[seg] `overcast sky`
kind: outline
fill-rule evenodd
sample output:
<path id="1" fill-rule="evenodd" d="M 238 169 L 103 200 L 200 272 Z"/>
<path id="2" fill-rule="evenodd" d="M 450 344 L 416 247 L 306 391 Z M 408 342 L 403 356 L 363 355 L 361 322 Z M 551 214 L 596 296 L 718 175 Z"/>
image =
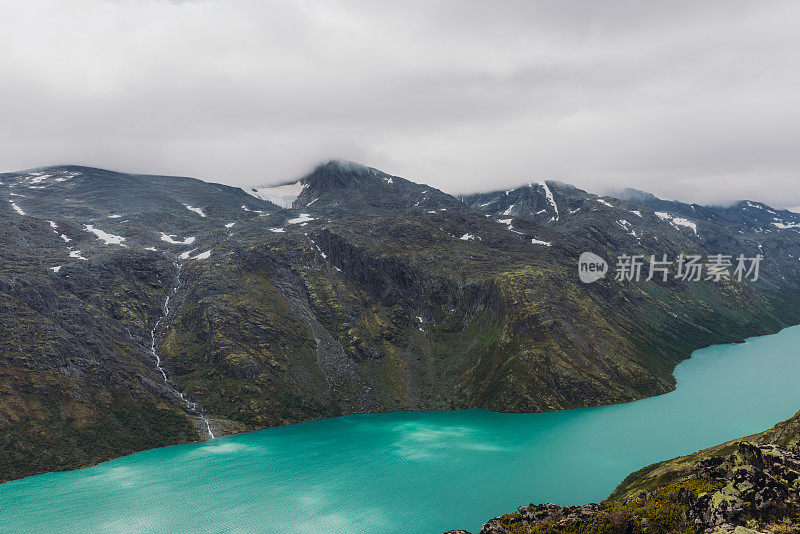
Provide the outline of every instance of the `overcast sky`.
<path id="1" fill-rule="evenodd" d="M 77 163 L 133 172 L 188 175 L 235 185 L 270 184 L 301 175 L 320 161 L 333 158 L 353 160 L 454 193 L 496 189 L 540 179 L 559 179 L 599 193 L 610 188 L 635 187 L 669 198 L 709 203 L 747 197 L 784 207 L 800 205 L 800 2 L 681 2 L 552 1 L 548 2 L 425 1 L 377 2 L 228 0 L 208 1 L 130 0 L 0 0 L 0 170 L 15 170 L 57 163 Z"/>

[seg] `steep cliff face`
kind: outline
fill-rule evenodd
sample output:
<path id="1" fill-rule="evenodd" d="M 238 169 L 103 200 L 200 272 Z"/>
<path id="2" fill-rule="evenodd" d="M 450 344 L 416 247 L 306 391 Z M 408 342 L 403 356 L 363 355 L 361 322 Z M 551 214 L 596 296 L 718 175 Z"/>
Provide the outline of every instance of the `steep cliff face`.
<path id="1" fill-rule="evenodd" d="M 60 167 L 2 175 L 0 190 L 0 297 L 0 479 L 84 465 L 134 450 L 206 437 L 201 415 L 214 435 L 358 412 L 478 407 L 506 411 L 542 411 L 629 401 L 670 390 L 674 365 L 700 346 L 771 332 L 799 321 L 800 236 L 793 226 L 800 218 L 778 211 L 767 226 L 763 209 L 741 210 L 739 227 L 733 213 L 670 204 L 668 212 L 550 182 L 459 200 L 438 190 L 358 165 L 332 162 L 290 185 L 245 191 L 191 179 L 129 175 L 79 167 Z M 759 282 L 616 281 L 611 276 L 587 286 L 578 280 L 576 260 L 587 249 L 613 262 L 618 254 L 764 254 Z"/>
<path id="2" fill-rule="evenodd" d="M 106 259 L 102 269 L 94 269 L 82 261 L 64 270 L 64 276 L 55 276 L 44 267 L 39 256 L 26 250 L 39 240 L 47 242 L 49 230 L 35 226 L 17 229 L 16 236 L 26 238 L 27 245 L 4 247 L 3 265 L 0 269 L 0 468 L 0 481 L 55 469 L 67 469 L 143 449 L 198 439 L 194 426 L 167 386 L 154 375 L 148 357 L 149 331 L 169 288 L 160 281 L 168 277 L 172 264 L 155 255 L 124 252 Z M 9 226 L 0 231 L 7 235 Z"/>

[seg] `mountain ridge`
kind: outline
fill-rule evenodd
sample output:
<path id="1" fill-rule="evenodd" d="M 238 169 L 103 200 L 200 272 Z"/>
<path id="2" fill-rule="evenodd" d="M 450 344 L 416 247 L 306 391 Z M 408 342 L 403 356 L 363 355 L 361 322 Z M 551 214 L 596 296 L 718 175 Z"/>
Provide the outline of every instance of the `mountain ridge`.
<path id="1" fill-rule="evenodd" d="M 556 182 L 459 199 L 435 189 L 365 167 L 353 171 L 336 164 L 313 171 L 287 208 L 228 186 L 198 180 L 62 168 L 0 174 L 0 244 L 5 259 L 0 274 L 0 479 L 77 467 L 143 448 L 204 438 L 205 432 L 175 391 L 201 406 L 215 435 L 353 413 L 401 410 L 483 408 L 505 411 L 541 411 L 625 402 L 668 391 L 674 386 L 673 367 L 698 347 L 765 333 L 799 322 L 800 239 L 794 218 L 752 206 L 736 211 L 709 208 L 691 220 L 678 211 L 661 216 L 653 208 L 590 193 Z M 578 281 L 575 261 L 587 249 L 611 259 L 620 253 L 740 253 L 765 255 L 761 279 L 755 283 L 618 282 L 611 276 L 587 286 Z M 150 350 L 151 334 L 169 381 L 165 386 Z M 151 430 L 163 416 L 174 421 Z M 180 265 L 180 285 L 174 285 L 176 264 Z"/>
<path id="2" fill-rule="evenodd" d="M 599 197 L 609 197 L 640 204 L 647 204 L 648 198 L 664 203 L 672 203 L 688 206 L 692 205 L 713 208 L 727 208 L 749 202 L 755 202 L 782 212 L 797 213 L 788 208 L 775 208 L 767 203 L 751 199 L 743 198 L 718 204 L 712 203 L 703 203 L 674 199 L 669 200 L 660 198 L 653 194 L 633 187 L 627 187 L 618 189 L 605 189 L 601 192 L 584 191 Z M 373 167 L 349 160 L 333 159 L 318 164 L 310 171 L 299 178 L 279 182 L 275 184 L 250 185 L 240 187 L 246 191 L 274 188 L 294 184 L 315 173 L 318 169 L 335 165 L 345 169 L 358 169 L 362 172 L 373 171 L 389 177 L 398 178 L 398 176 L 390 174 Z M 580 189 L 574 185 L 557 178 L 541 178 L 534 180 L 522 181 L 517 185 L 510 185 L 506 187 L 497 189 L 489 189 L 467 192 L 451 192 L 422 183 L 417 184 L 436 189 L 445 194 L 461 199 L 481 195 L 509 191 L 514 191 L 530 187 L 534 184 L 549 183 L 568 188 Z"/>
<path id="3" fill-rule="evenodd" d="M 166 179 L 190 180 L 230 189 L 240 189 L 254 198 L 260 198 L 250 192 L 254 189 L 267 189 L 295 184 L 315 175 L 322 169 L 337 167 L 347 172 L 349 170 L 362 175 L 372 172 L 392 179 L 396 178 L 416 185 L 435 190 L 439 193 L 461 200 L 483 195 L 517 191 L 531 188 L 535 184 L 548 183 L 560 188 L 576 190 L 599 198 L 608 197 L 640 205 L 647 205 L 654 203 L 681 206 L 693 206 L 711 209 L 720 209 L 739 208 L 748 204 L 759 204 L 765 208 L 791 215 L 800 215 L 786 208 L 777 208 L 755 199 L 741 199 L 718 205 L 662 199 L 651 193 L 631 187 L 615 190 L 609 190 L 605 193 L 591 193 L 559 179 L 544 179 L 525 183 L 505 189 L 498 189 L 459 194 L 449 193 L 430 185 L 419 183 L 394 175 L 389 174 L 369 166 L 348 160 L 332 159 L 319 164 L 308 173 L 295 180 L 285 180 L 273 185 L 233 186 L 211 180 L 183 175 L 160 175 L 149 173 L 128 173 L 124 171 L 79 164 L 56 164 L 13 171 L 1 172 L 0 176 L 7 175 L 11 176 L 27 173 L 61 171 L 98 171 L 123 176 Z M 297 209 L 305 206 L 299 205 Z"/>

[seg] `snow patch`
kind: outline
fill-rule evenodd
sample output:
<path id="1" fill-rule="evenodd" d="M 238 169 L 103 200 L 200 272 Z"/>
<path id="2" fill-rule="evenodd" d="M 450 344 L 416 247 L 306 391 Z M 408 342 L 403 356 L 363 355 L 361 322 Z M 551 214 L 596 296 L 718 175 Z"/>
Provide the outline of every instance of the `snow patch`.
<path id="1" fill-rule="evenodd" d="M 558 208 L 553 195 L 550 189 L 547 185 L 545 181 L 538 182 L 543 188 L 547 199 L 550 204 L 553 208 L 555 213 L 555 220 L 558 220 L 559 216 Z"/>
<path id="2" fill-rule="evenodd" d="M 233 222 L 232 223 L 224 224 L 225 228 L 231 228 L 237 223 Z"/>
<path id="3" fill-rule="evenodd" d="M 29 175 L 28 182 L 33 184 L 37 184 L 45 182 L 45 181 L 52 176 L 48 174 L 38 173 L 30 173 Z"/>
<path id="4" fill-rule="evenodd" d="M 673 224 L 687 227 L 691 228 L 696 235 L 697 231 L 696 223 L 684 218 L 675 217 L 671 220 Z"/>
<path id="5" fill-rule="evenodd" d="M 466 233 L 460 237 L 460 240 L 466 240 L 464 241 L 474 240 L 475 238 L 475 236 L 469 233 Z"/>
<path id="6" fill-rule="evenodd" d="M 622 219 L 617 221 L 618 224 L 624 229 L 633 237 L 638 239 L 639 237 L 636 232 L 632 229 L 632 224 L 628 221 L 624 219 Z"/>
<path id="7" fill-rule="evenodd" d="M 50 270 L 51 270 L 55 273 L 58 273 L 60 271 L 61 267 L 62 266 L 54 266 L 56 267 L 51 267 Z"/>
<path id="8" fill-rule="evenodd" d="M 11 205 L 12 208 L 20 215 L 26 215 L 26 214 L 17 204 L 12 201 L 9 201 Z"/>
<path id="9" fill-rule="evenodd" d="M 300 195 L 307 186 L 307 184 L 302 184 L 300 180 L 294 183 L 267 187 L 254 187 L 244 191 L 254 197 L 265 200 L 284 208 L 291 208 L 294 202 Z"/>
<path id="10" fill-rule="evenodd" d="M 96 228 L 92 225 L 85 225 L 85 230 L 92 233 L 96 235 L 98 239 L 102 241 L 107 245 L 117 245 L 126 246 L 121 242 L 126 241 L 124 237 L 111 234 L 105 232 L 101 230 Z"/>
<path id="11" fill-rule="evenodd" d="M 675 226 L 682 226 L 687 227 L 693 230 L 694 234 L 697 234 L 697 230 L 696 223 L 685 218 L 677 217 L 665 212 L 654 212 L 656 216 L 663 220 L 665 220 L 669 222 Z"/>
<path id="12" fill-rule="evenodd" d="M 292 224 L 307 223 L 307 222 L 315 220 L 315 219 L 308 214 L 306 213 L 300 213 L 299 217 L 287 220 L 287 224 Z"/>
<path id="13" fill-rule="evenodd" d="M 599 198 L 597 198 L 596 201 L 608 207 L 614 207 L 613 205 L 603 199 Z"/>
<path id="14" fill-rule="evenodd" d="M 88 259 L 82 256 L 81 252 L 80 250 L 70 251 L 69 256 L 72 258 L 89 261 L 88 260 Z"/>
<path id="15" fill-rule="evenodd" d="M 552 246 L 552 242 L 550 242 L 534 238 L 532 239 L 531 240 L 532 244 L 543 245 L 548 247 Z"/>
<path id="16" fill-rule="evenodd" d="M 196 213 L 202 217 L 206 218 L 206 215 L 202 209 L 191 206 L 187 204 L 183 204 L 187 209 L 191 211 Z"/>
<path id="17" fill-rule="evenodd" d="M 168 234 L 162 232 L 160 239 L 165 242 L 172 244 L 183 245 L 190 245 L 195 242 L 196 237 L 192 236 L 186 238 L 182 241 L 175 240 L 176 235 L 172 234 L 168 235 Z"/>
<path id="18" fill-rule="evenodd" d="M 800 228 L 800 223 L 789 223 L 775 222 L 770 223 L 780 229 L 787 229 Z"/>
<path id="19" fill-rule="evenodd" d="M 285 233 L 285 229 L 283 228 L 270 228 L 270 231 L 276 233 Z"/>
<path id="20" fill-rule="evenodd" d="M 204 260 L 209 258 L 211 254 L 211 250 L 204 252 L 197 255 L 192 258 L 192 259 L 197 260 Z"/>

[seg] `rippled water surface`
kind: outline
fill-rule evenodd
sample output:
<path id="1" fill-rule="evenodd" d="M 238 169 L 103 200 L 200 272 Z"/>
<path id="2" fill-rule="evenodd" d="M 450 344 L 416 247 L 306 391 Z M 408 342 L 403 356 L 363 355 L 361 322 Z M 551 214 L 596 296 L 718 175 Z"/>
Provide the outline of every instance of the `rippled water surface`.
<path id="1" fill-rule="evenodd" d="M 581 503 L 603 499 L 629 473 L 645 465 L 768 428 L 800 410 L 800 327 L 792 327 L 778 334 L 751 339 L 745 344 L 716 346 L 698 351 L 675 370 L 679 388 L 673 393 L 624 405 L 541 414 L 501 414 L 477 410 L 349 416 L 148 451 L 82 470 L 42 475 L 0 485 L 0 532 L 201 532 L 437 533 L 459 527 L 477 532 L 482 522 L 530 502 Z"/>

